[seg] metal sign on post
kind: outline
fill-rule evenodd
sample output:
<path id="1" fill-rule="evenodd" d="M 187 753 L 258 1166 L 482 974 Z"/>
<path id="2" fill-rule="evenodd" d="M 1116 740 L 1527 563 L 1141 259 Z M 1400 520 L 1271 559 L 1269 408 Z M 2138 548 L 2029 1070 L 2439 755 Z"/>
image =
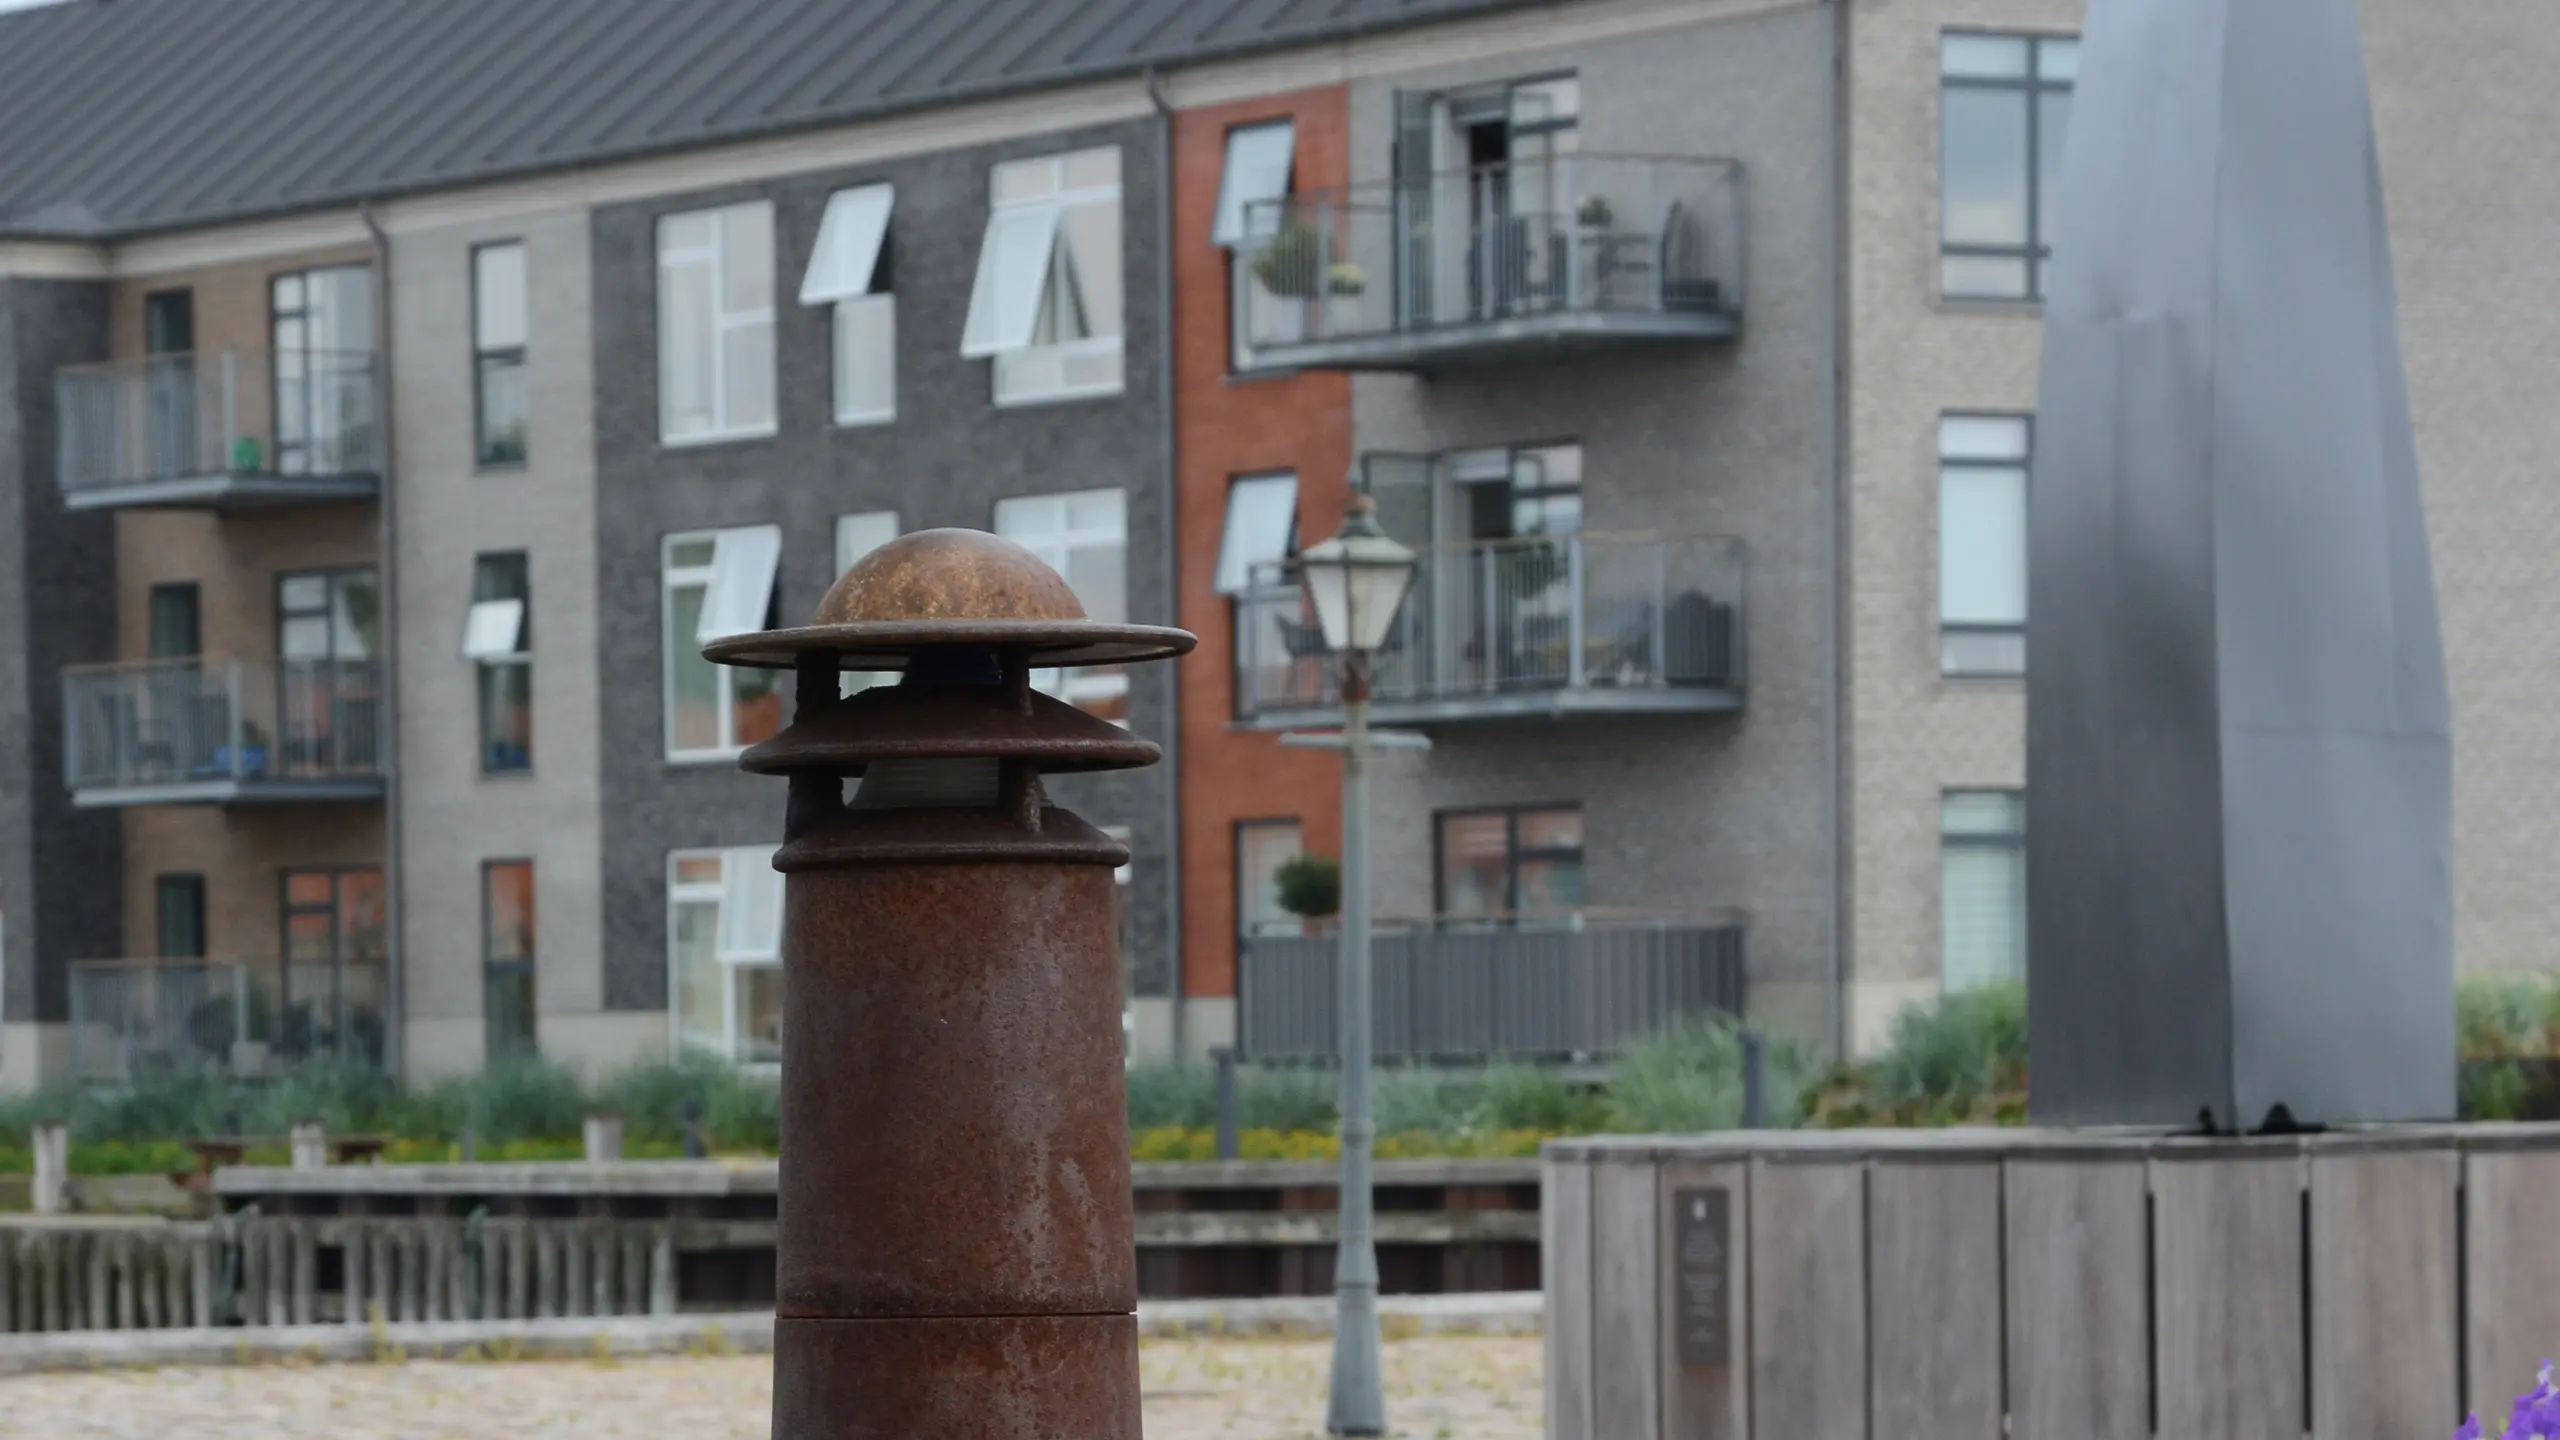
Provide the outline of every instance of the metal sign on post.
<path id="1" fill-rule="evenodd" d="M 897 1436 L 1135 1440 L 1140 1434 L 1133 1221 L 1114 914 L 1114 873 L 1127 847 L 1045 798 L 1043 774 L 1149 766 L 1160 747 L 1031 688 L 1034 669 L 1170 659 L 1195 643 L 1182 630 L 1088 622 L 1067 583 L 1024 549 L 983 532 L 932 529 L 882 545 L 835 583 L 809 627 L 718 640 L 704 652 L 718 663 L 796 670 L 798 705 L 792 726 L 741 756 L 744 769 L 787 776 L 783 964 L 791 1014 L 783 1052 L 773 1434 L 780 1440 Z M 902 682 L 840 697 L 840 672 L 903 670 Z"/>

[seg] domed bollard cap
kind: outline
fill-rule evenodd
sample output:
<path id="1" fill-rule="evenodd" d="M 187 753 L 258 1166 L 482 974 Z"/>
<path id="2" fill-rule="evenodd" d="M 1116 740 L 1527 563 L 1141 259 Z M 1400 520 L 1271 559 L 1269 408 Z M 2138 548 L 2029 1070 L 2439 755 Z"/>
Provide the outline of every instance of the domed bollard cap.
<path id="1" fill-rule="evenodd" d="M 1039 774 L 1144 767 L 1160 759 L 1161 746 L 1030 688 L 1034 669 L 1154 661 L 1188 653 L 1197 638 L 1177 628 L 1092 622 L 1063 578 L 1023 547 L 983 531 L 939 529 L 911 533 L 874 550 L 831 587 L 808 626 L 728 637 L 705 646 L 705 657 L 722 664 L 797 671 L 801 698 L 791 726 L 741 755 L 744 770 L 794 777 L 793 803 L 778 869 L 839 863 L 1044 858 L 1125 864 L 1126 847 L 1043 800 Z M 835 676 L 842 672 L 902 672 L 901 682 L 837 698 Z M 850 806 L 842 802 L 839 781 L 864 781 Z"/>

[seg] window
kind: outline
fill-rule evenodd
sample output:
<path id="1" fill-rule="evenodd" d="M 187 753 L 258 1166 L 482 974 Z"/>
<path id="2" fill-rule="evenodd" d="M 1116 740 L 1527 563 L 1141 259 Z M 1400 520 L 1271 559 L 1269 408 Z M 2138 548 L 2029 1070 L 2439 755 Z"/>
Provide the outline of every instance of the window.
<path id="1" fill-rule="evenodd" d="M 1259 586 L 1278 582 L 1275 568 L 1297 551 L 1297 478 L 1294 473 L 1239 477 L 1230 486 L 1224 535 L 1214 581 L 1217 594 L 1240 596 Z"/>
<path id="2" fill-rule="evenodd" d="M 971 294 L 961 353 L 968 358 L 993 357 L 995 401 L 1002 404 L 1119 393 L 1123 386 L 1124 275 L 1121 248 L 1121 158 L 1116 147 L 995 165 L 991 175 L 991 211 Z"/>
<path id="3" fill-rule="evenodd" d="M 900 534 L 897 512 L 883 511 L 839 516 L 836 530 L 836 573 L 839 578 L 870 553 Z M 894 684 L 899 677 L 895 672 L 848 672 L 843 673 L 840 693 L 848 696 L 876 684 Z"/>
<path id="4" fill-rule="evenodd" d="M 488 466 L 520 464 L 526 459 L 527 403 L 525 367 L 528 325 L 528 300 L 525 249 L 520 241 L 478 246 L 472 252 L 474 330 L 473 334 L 477 464 Z"/>
<path id="5" fill-rule="evenodd" d="M 1437 816 L 1437 909 L 1451 920 L 1546 919 L 1570 916 L 1584 905 L 1582 813 L 1579 805 L 1444 813 Z"/>
<path id="6" fill-rule="evenodd" d="M 895 416 L 896 313 L 889 281 L 889 254 L 885 243 L 893 201 L 893 188 L 884 184 L 839 191 L 830 198 L 800 293 L 801 304 L 833 307 L 834 415 L 839 426 L 884 423 Z"/>
<path id="7" fill-rule="evenodd" d="M 995 533 L 1028 549 L 1068 581 L 1090 620 L 1110 624 L 1127 623 L 1125 556 L 1125 492 L 1118 488 L 999 500 L 995 508 Z M 1128 683 L 1125 666 L 1097 666 L 1035 672 L 1037 687 L 1099 716 L 1126 723 Z"/>
<path id="8" fill-rule="evenodd" d="M 771 627 L 781 537 L 779 527 L 763 526 L 669 536 L 664 543 L 663 564 L 668 755 L 680 759 L 727 757 L 778 732 L 783 721 L 777 671 L 715 665 L 702 657 L 701 647 L 712 640 Z"/>
<path id="9" fill-rule="evenodd" d="M 156 878 L 155 891 L 159 954 L 162 958 L 204 957 L 207 953 L 205 881 L 201 874 L 163 874 Z"/>
<path id="10" fill-rule="evenodd" d="M 1294 151 L 1294 123 L 1283 121 L 1234 128 L 1227 133 L 1225 159 L 1212 238 L 1219 246 L 1235 246 L 1252 235 L 1270 230 L 1277 218 L 1267 205 L 1290 194 Z"/>
<path id="11" fill-rule="evenodd" d="M 1301 825 L 1296 819 L 1241 822 L 1236 826 L 1237 881 L 1236 906 L 1239 935 L 1249 938 L 1260 935 L 1296 935 L 1302 932 L 1301 920 L 1281 906 L 1277 877 L 1278 869 L 1301 853 Z"/>
<path id="12" fill-rule="evenodd" d="M 329 1054 L 380 1061 L 386 996 L 387 916 L 383 871 L 378 868 L 287 870 L 282 877 L 282 923 L 285 957 L 279 997 L 280 1016 L 275 1039 L 287 1060 Z"/>
<path id="13" fill-rule="evenodd" d="M 535 903 L 532 861 L 526 860 L 488 861 L 484 866 L 484 975 L 486 1054 L 490 1061 L 536 1054 Z"/>
<path id="14" fill-rule="evenodd" d="M 356 265 L 280 274 L 271 281 L 272 335 L 271 375 L 276 473 L 320 475 L 366 473 L 376 469 L 373 360 L 374 338 L 369 267 Z M 241 437 L 228 460 L 234 470 L 261 470 L 255 437 Z"/>
<path id="15" fill-rule="evenodd" d="M 482 554 L 475 560 L 472 602 L 466 621 L 463 653 L 478 669 L 480 767 L 487 774 L 529 769 L 531 758 L 529 564 L 524 551 Z"/>
<path id="16" fill-rule="evenodd" d="M 2026 978 L 2026 862 L 2023 795 L 2014 791 L 1949 792 L 1942 797 L 1941 852 L 1942 878 L 1942 990 L 1953 993 L 1987 984 L 2022 981 Z"/>
<path id="17" fill-rule="evenodd" d="M 290 573 L 278 576 L 278 752 L 265 758 L 272 773 L 295 775 L 363 773 L 376 768 L 381 734 L 376 658 L 379 653 L 379 592 L 373 569 L 356 569 Z M 268 739 L 253 720 L 243 724 L 245 748 L 259 752 Z"/>
<path id="18" fill-rule="evenodd" d="M 777 422 L 772 207 L 760 202 L 662 217 L 658 223 L 661 438 L 671 445 L 771 435 Z"/>
<path id="19" fill-rule="evenodd" d="M 200 654 L 200 592 L 196 583 L 186 582 L 154 585 L 149 592 L 150 655 L 155 659 L 191 658 Z"/>
<path id="20" fill-rule="evenodd" d="M 1942 37 L 1941 290 L 1948 299 L 2041 300 L 2049 271 L 2052 209 L 2077 73 L 2077 39 L 1952 32 Z"/>
<path id="21" fill-rule="evenodd" d="M 1939 570 L 1942 672 L 1949 675 L 2014 676 L 2024 674 L 2027 588 L 2027 499 L 2032 426 L 2024 416 L 1948 416 L 1941 421 Z"/>
<path id="22" fill-rule="evenodd" d="M 680 851 L 669 854 L 669 946 L 673 1026 L 676 1044 L 742 1063 L 778 1063 L 780 1056 L 783 995 L 779 955 L 782 880 L 772 868 L 773 847 L 742 847 L 723 850 Z"/>

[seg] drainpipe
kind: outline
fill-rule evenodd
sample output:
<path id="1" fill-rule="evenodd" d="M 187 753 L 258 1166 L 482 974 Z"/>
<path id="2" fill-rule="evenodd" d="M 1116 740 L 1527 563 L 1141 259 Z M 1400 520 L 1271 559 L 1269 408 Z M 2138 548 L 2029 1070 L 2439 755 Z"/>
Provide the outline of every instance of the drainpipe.
<path id="1" fill-rule="evenodd" d="M 377 505 L 381 669 L 378 690 L 381 719 L 379 764 L 385 781 L 385 844 L 386 1002 L 384 1062 L 393 1078 L 405 1076 L 405 964 L 402 799 L 399 763 L 398 645 L 395 454 L 391 245 L 370 201 L 360 204 L 360 216 L 372 240 L 375 274 L 376 396 L 379 490 Z"/>
<path id="2" fill-rule="evenodd" d="M 1846 0 L 1831 0 L 1834 23 L 1833 88 L 1828 124 L 1833 172 L 1825 227 L 1832 281 L 1827 298 L 1832 337 L 1831 400 L 1827 488 L 1828 515 L 1826 576 L 1830 595 L 1825 609 L 1823 647 L 1831 685 L 1824 717 L 1830 836 L 1825 865 L 1830 890 L 1828 1024 L 1835 1059 L 1846 1060 L 1851 1050 L 1848 1012 L 1850 879 L 1844 853 L 1848 836 L 1843 713 L 1848 703 L 1851 673 L 1843 642 L 1848 597 L 1847 557 L 1851 540 L 1846 478 L 1850 410 L 1849 279 L 1844 228 L 1853 212 L 1848 202 L 1850 129 L 1845 116 L 1849 104 L 1852 9 Z"/>
<path id="3" fill-rule="evenodd" d="M 1174 109 L 1165 94 L 1157 67 L 1150 65 L 1143 81 L 1156 118 L 1157 193 L 1163 252 L 1157 269 L 1159 332 L 1160 440 L 1164 487 L 1163 572 L 1173 599 L 1174 621 L 1178 623 L 1181 570 L 1178 446 L 1176 430 L 1174 268 L 1179 242 L 1174 223 L 1172 150 Z M 1181 781 L 1182 665 L 1178 662 L 1166 670 L 1172 721 L 1162 738 L 1166 833 L 1165 862 L 1167 936 L 1170 959 L 1171 1046 L 1177 1064 L 1187 1057 L 1186 979 L 1184 961 L 1184 913 Z"/>

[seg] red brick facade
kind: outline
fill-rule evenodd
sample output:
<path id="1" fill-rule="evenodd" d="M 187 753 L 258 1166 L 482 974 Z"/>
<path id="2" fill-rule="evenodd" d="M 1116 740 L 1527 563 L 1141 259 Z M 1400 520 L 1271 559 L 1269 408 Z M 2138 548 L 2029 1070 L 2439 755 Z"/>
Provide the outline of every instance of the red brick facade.
<path id="1" fill-rule="evenodd" d="M 1295 185 L 1300 192 L 1345 183 L 1347 162 L 1347 93 L 1334 86 L 1181 113 L 1174 123 L 1176 419 L 1180 478 L 1178 624 L 1200 635 L 1199 648 L 1183 661 L 1180 721 L 1184 995 L 1193 998 L 1233 996 L 1238 982 L 1236 825 L 1242 821 L 1297 819 L 1308 852 L 1338 853 L 1340 763 L 1323 752 L 1283 750 L 1274 736 L 1233 729 L 1232 603 L 1213 589 L 1232 477 L 1290 469 L 1299 476 L 1299 529 L 1303 544 L 1332 534 L 1347 494 L 1352 421 L 1350 381 L 1341 374 L 1303 374 L 1277 378 L 1231 378 L 1228 252 L 1211 242 L 1229 128 L 1285 118 L 1295 121 Z"/>

